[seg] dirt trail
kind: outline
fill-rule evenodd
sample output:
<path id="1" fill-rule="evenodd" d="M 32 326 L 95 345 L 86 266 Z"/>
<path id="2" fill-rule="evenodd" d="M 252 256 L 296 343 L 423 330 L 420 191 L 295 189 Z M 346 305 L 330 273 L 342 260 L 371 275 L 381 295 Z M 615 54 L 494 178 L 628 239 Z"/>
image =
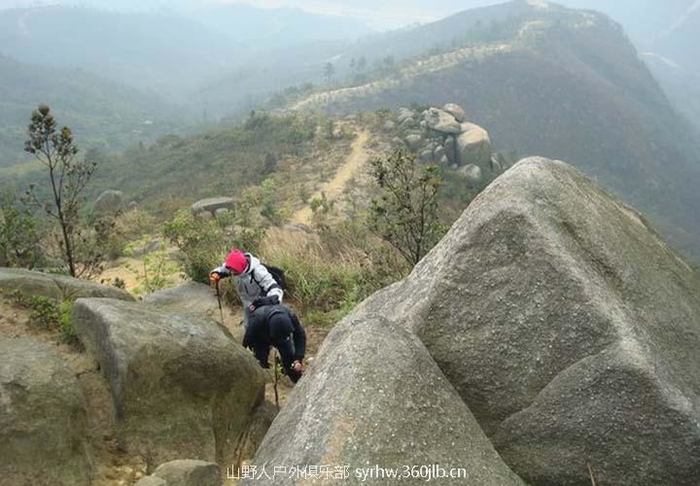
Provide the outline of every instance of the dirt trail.
<path id="1" fill-rule="evenodd" d="M 320 198 L 323 193 L 329 202 L 335 200 L 341 195 L 347 184 L 351 179 L 366 162 L 371 157 L 366 148 L 367 141 L 369 140 L 369 132 L 365 129 L 361 129 L 358 133 L 357 137 L 353 142 L 351 148 L 351 153 L 332 179 L 321 186 L 321 188 L 309 199 Z M 309 225 L 312 220 L 313 212 L 310 206 L 306 206 L 295 212 L 290 219 L 291 223 Z"/>

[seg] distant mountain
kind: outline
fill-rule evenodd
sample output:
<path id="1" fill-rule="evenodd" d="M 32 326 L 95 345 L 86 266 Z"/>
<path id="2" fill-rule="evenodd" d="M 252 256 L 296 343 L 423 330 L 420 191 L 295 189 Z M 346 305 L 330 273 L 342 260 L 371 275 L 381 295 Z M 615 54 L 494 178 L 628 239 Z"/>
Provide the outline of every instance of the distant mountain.
<path id="1" fill-rule="evenodd" d="M 700 207 L 700 144 L 695 132 L 674 110 L 619 25 L 599 13 L 568 9 L 541 2 L 516 2 L 465 12 L 435 23 L 374 39 L 375 55 L 393 55 L 400 59 L 407 54 L 406 44 L 429 43 L 435 47 L 421 57 L 402 61 L 386 74 L 359 85 L 317 94 L 296 103 L 298 109 L 309 110 L 319 108 L 331 113 L 340 114 L 415 103 L 427 105 L 455 102 L 466 107 L 470 119 L 489 129 L 497 147 L 570 161 L 647 213 L 672 236 L 676 244 L 700 257 L 700 219 L 695 208 Z M 371 54 L 366 47 L 359 45 L 341 59 Z"/>
<path id="2" fill-rule="evenodd" d="M 154 140 L 159 136 L 182 128 L 186 121 L 182 111 L 168 104 L 153 93 L 145 93 L 98 77 L 81 70 L 52 68 L 28 65 L 0 55 L 0 166 L 12 165 L 26 158 L 22 150 L 31 111 L 41 103 L 50 105 L 60 124 L 71 127 L 81 148 L 96 146 L 105 149 L 121 149 L 140 141 L 148 142 Z"/>
<path id="3" fill-rule="evenodd" d="M 360 21 L 338 16 L 320 15 L 293 8 L 263 9 L 240 3 L 234 4 L 213 5 L 190 10 L 189 15 L 204 25 L 230 37 L 256 51 L 306 44 L 316 41 L 343 40 L 350 40 L 369 34 L 373 31 Z"/>
<path id="4" fill-rule="evenodd" d="M 150 89 L 179 102 L 190 102 L 189 94 L 211 83 L 226 73 L 249 65 L 255 70 L 255 61 L 271 48 L 283 48 L 327 40 L 352 39 L 371 31 L 359 22 L 336 17 L 313 14 L 294 9 L 263 9 L 240 5 L 209 7 L 178 13 L 117 12 L 79 7 L 48 7 L 0 10 L 0 49 L 6 54 L 22 62 L 58 67 L 81 68 L 105 78 L 141 89 Z"/>
<path id="5" fill-rule="evenodd" d="M 694 72 L 700 74 L 700 57 L 698 54 L 698 46 L 700 46 L 700 2 L 696 1 L 694 7 L 690 8 L 675 21 L 671 26 L 656 37 L 653 43 L 653 50 L 671 59 Z"/>
<path id="6" fill-rule="evenodd" d="M 561 3 L 571 6 L 595 9 L 607 14 L 623 25 L 637 47 L 643 54 L 645 60 L 676 108 L 689 118 L 700 131 L 700 89 L 697 82 L 700 77 L 700 58 L 697 47 L 700 43 L 700 0 L 666 0 L 662 2 L 655 0 L 560 0 Z"/>
<path id="7" fill-rule="evenodd" d="M 637 45 L 643 48 L 648 48 L 661 33 L 668 31 L 675 22 L 697 1 L 694 0 L 561 0 L 556 2 L 566 6 L 583 9 L 592 9 L 604 13 L 623 25 L 627 33 Z"/>
<path id="8" fill-rule="evenodd" d="M 27 9 L 0 10 L 0 45 L 4 53 L 22 62 L 57 67 L 81 68 L 105 78 L 142 89 L 152 89 L 164 96 L 177 97 L 187 90 L 193 89 L 221 68 L 232 64 L 236 47 L 235 42 L 194 21 L 170 15 L 141 13 L 122 13 L 94 10 L 85 8 L 57 6 Z"/>

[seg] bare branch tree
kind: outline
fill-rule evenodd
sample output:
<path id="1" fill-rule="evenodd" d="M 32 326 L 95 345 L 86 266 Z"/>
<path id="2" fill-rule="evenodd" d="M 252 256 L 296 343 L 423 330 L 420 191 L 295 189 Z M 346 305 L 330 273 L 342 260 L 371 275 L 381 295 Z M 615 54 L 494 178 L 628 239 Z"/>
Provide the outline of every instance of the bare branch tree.
<path id="1" fill-rule="evenodd" d="M 50 199 L 43 201 L 36 191 L 36 187 L 32 184 L 27 192 L 29 199 L 43 209 L 46 214 L 57 221 L 61 232 L 61 251 L 71 276 L 78 277 L 88 271 L 89 265 L 78 265 L 76 247 L 81 237 L 79 214 L 82 202 L 82 195 L 96 167 L 96 163 L 76 158 L 79 149 L 75 146 L 71 130 L 66 126 L 57 131 L 57 124 L 48 106 L 41 105 L 31 114 L 31 122 L 28 128 L 28 139 L 25 143 L 25 151 L 32 154 L 47 168 L 50 188 Z"/>

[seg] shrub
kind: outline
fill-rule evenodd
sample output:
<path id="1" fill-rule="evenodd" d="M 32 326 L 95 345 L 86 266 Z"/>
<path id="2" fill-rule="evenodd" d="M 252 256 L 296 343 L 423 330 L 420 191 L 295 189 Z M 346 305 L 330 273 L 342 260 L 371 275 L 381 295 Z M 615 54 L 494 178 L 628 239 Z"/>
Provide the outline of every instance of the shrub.
<path id="1" fill-rule="evenodd" d="M 10 193 L 0 195 L 0 266 L 6 266 L 32 268 L 42 263 L 42 256 L 38 241 L 37 220 L 25 207 L 16 205 L 14 198 Z"/>
<path id="2" fill-rule="evenodd" d="M 233 247 L 241 248 L 256 253 L 265 230 L 257 228 L 238 228 L 231 226 L 224 227 L 220 222 L 214 219 L 206 219 L 195 216 L 188 210 L 182 210 L 176 214 L 174 219 L 164 225 L 164 234 L 180 251 L 180 263 L 186 276 L 195 281 L 207 283 L 209 272 L 220 264 L 227 252 Z"/>
<path id="3" fill-rule="evenodd" d="M 48 297 L 28 295 L 16 290 L 8 294 L 11 299 L 18 305 L 26 309 L 30 310 L 30 318 L 32 322 L 43 330 L 54 331 L 59 331 L 62 341 L 72 345 L 78 345 L 79 343 L 73 326 L 71 317 L 73 304 L 72 300 L 57 301 Z"/>

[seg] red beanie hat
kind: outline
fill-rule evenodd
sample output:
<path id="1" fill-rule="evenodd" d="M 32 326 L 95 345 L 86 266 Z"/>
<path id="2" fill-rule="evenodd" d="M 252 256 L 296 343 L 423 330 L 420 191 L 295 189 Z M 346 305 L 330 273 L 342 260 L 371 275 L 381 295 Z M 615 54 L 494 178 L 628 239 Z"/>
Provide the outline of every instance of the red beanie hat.
<path id="1" fill-rule="evenodd" d="M 238 274 L 243 273 L 246 269 L 248 265 L 247 259 L 244 253 L 239 250 L 233 249 L 226 258 L 225 262 L 225 266 L 229 269 Z"/>

